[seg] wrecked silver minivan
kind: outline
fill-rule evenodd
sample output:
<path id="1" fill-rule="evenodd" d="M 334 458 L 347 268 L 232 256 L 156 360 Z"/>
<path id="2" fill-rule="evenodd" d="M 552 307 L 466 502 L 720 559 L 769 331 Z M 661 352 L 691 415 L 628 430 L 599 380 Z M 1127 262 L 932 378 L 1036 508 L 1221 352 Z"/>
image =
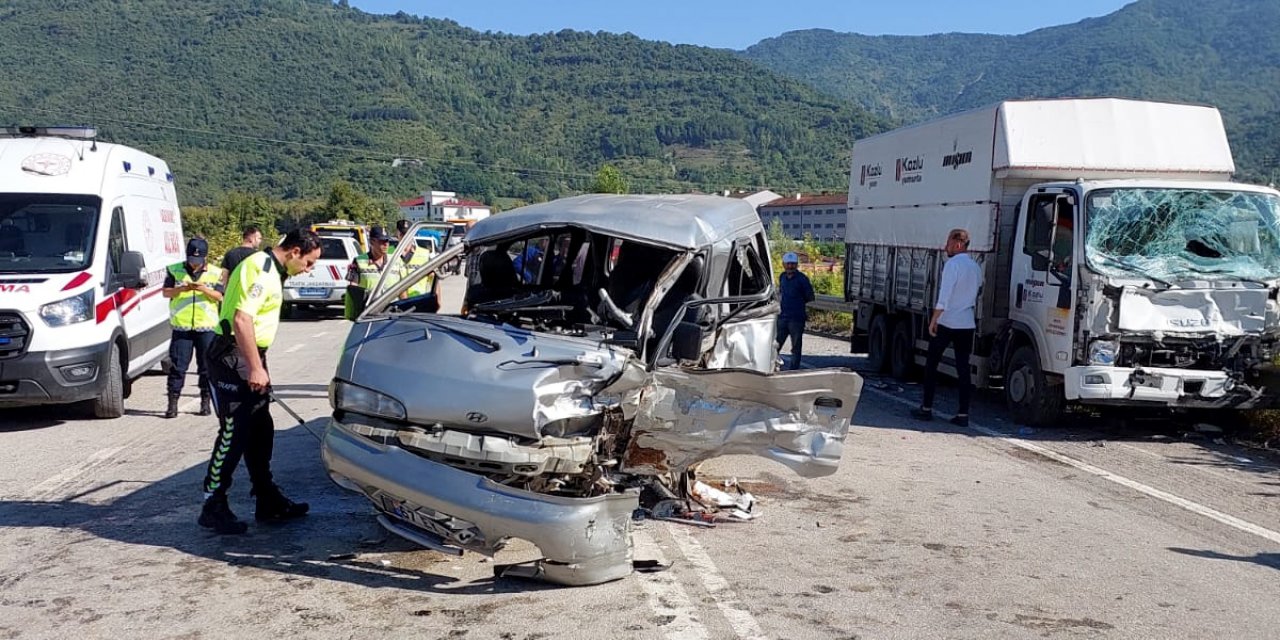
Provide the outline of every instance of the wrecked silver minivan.
<path id="1" fill-rule="evenodd" d="M 386 529 L 434 550 L 457 554 L 469 550 L 492 556 L 512 537 L 531 541 L 544 557 L 522 574 L 566 585 L 594 584 L 624 577 L 632 571 L 631 527 L 638 510 L 692 501 L 697 464 L 724 454 L 754 454 L 776 460 L 806 478 L 834 473 L 861 389 L 861 377 L 843 369 L 776 372 L 775 320 L 778 310 L 764 230 L 752 206 L 739 200 L 710 196 L 586 195 L 517 209 L 476 223 L 462 245 L 446 251 L 402 281 L 380 283 L 348 336 L 330 391 L 334 413 L 323 444 L 323 462 L 337 484 L 368 496 Z M 441 313 L 458 301 L 443 300 L 435 271 L 460 256 L 466 260 L 467 287 L 460 314 Z"/>

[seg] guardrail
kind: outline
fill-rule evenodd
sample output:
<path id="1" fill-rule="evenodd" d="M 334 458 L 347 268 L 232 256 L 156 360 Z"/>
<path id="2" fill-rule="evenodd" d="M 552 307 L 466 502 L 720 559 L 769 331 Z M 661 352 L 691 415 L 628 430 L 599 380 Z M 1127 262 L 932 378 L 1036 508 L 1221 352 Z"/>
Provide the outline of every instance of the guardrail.
<path id="1" fill-rule="evenodd" d="M 811 309 L 828 311 L 851 312 L 855 309 L 855 305 L 845 301 L 843 297 L 839 296 L 817 295 L 814 302 L 809 303 L 807 306 Z"/>

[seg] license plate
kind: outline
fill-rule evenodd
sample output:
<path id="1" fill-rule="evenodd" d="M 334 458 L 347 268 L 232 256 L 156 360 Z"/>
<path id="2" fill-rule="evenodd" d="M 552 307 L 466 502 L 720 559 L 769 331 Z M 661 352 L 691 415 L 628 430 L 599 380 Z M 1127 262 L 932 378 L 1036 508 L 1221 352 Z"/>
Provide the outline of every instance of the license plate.
<path id="1" fill-rule="evenodd" d="M 327 297 L 329 293 L 329 289 L 325 288 L 300 288 L 298 291 L 299 296 L 304 297 L 310 297 L 314 298 Z"/>

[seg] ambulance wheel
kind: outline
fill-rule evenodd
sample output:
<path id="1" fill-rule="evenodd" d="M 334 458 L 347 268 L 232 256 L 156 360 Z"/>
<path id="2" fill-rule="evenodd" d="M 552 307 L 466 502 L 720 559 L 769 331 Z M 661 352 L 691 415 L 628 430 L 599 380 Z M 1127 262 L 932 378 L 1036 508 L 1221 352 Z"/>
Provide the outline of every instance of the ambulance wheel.
<path id="1" fill-rule="evenodd" d="M 115 419 L 124 415 L 124 377 L 121 362 L 119 345 L 111 345 L 106 367 L 101 373 L 104 377 L 104 382 L 101 395 L 93 400 L 93 410 L 95 417 L 102 419 Z"/>

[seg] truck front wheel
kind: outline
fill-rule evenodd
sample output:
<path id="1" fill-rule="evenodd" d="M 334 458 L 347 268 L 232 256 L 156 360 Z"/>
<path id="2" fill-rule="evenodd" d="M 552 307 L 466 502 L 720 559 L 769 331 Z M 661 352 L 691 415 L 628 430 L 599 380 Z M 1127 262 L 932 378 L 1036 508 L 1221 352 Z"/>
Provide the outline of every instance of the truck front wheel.
<path id="1" fill-rule="evenodd" d="M 1034 427 L 1052 427 L 1061 417 L 1065 402 L 1062 385 L 1052 383 L 1042 369 L 1034 348 L 1027 346 L 1023 346 L 1016 350 L 1009 362 L 1004 381 L 1007 406 L 1015 422 Z"/>

